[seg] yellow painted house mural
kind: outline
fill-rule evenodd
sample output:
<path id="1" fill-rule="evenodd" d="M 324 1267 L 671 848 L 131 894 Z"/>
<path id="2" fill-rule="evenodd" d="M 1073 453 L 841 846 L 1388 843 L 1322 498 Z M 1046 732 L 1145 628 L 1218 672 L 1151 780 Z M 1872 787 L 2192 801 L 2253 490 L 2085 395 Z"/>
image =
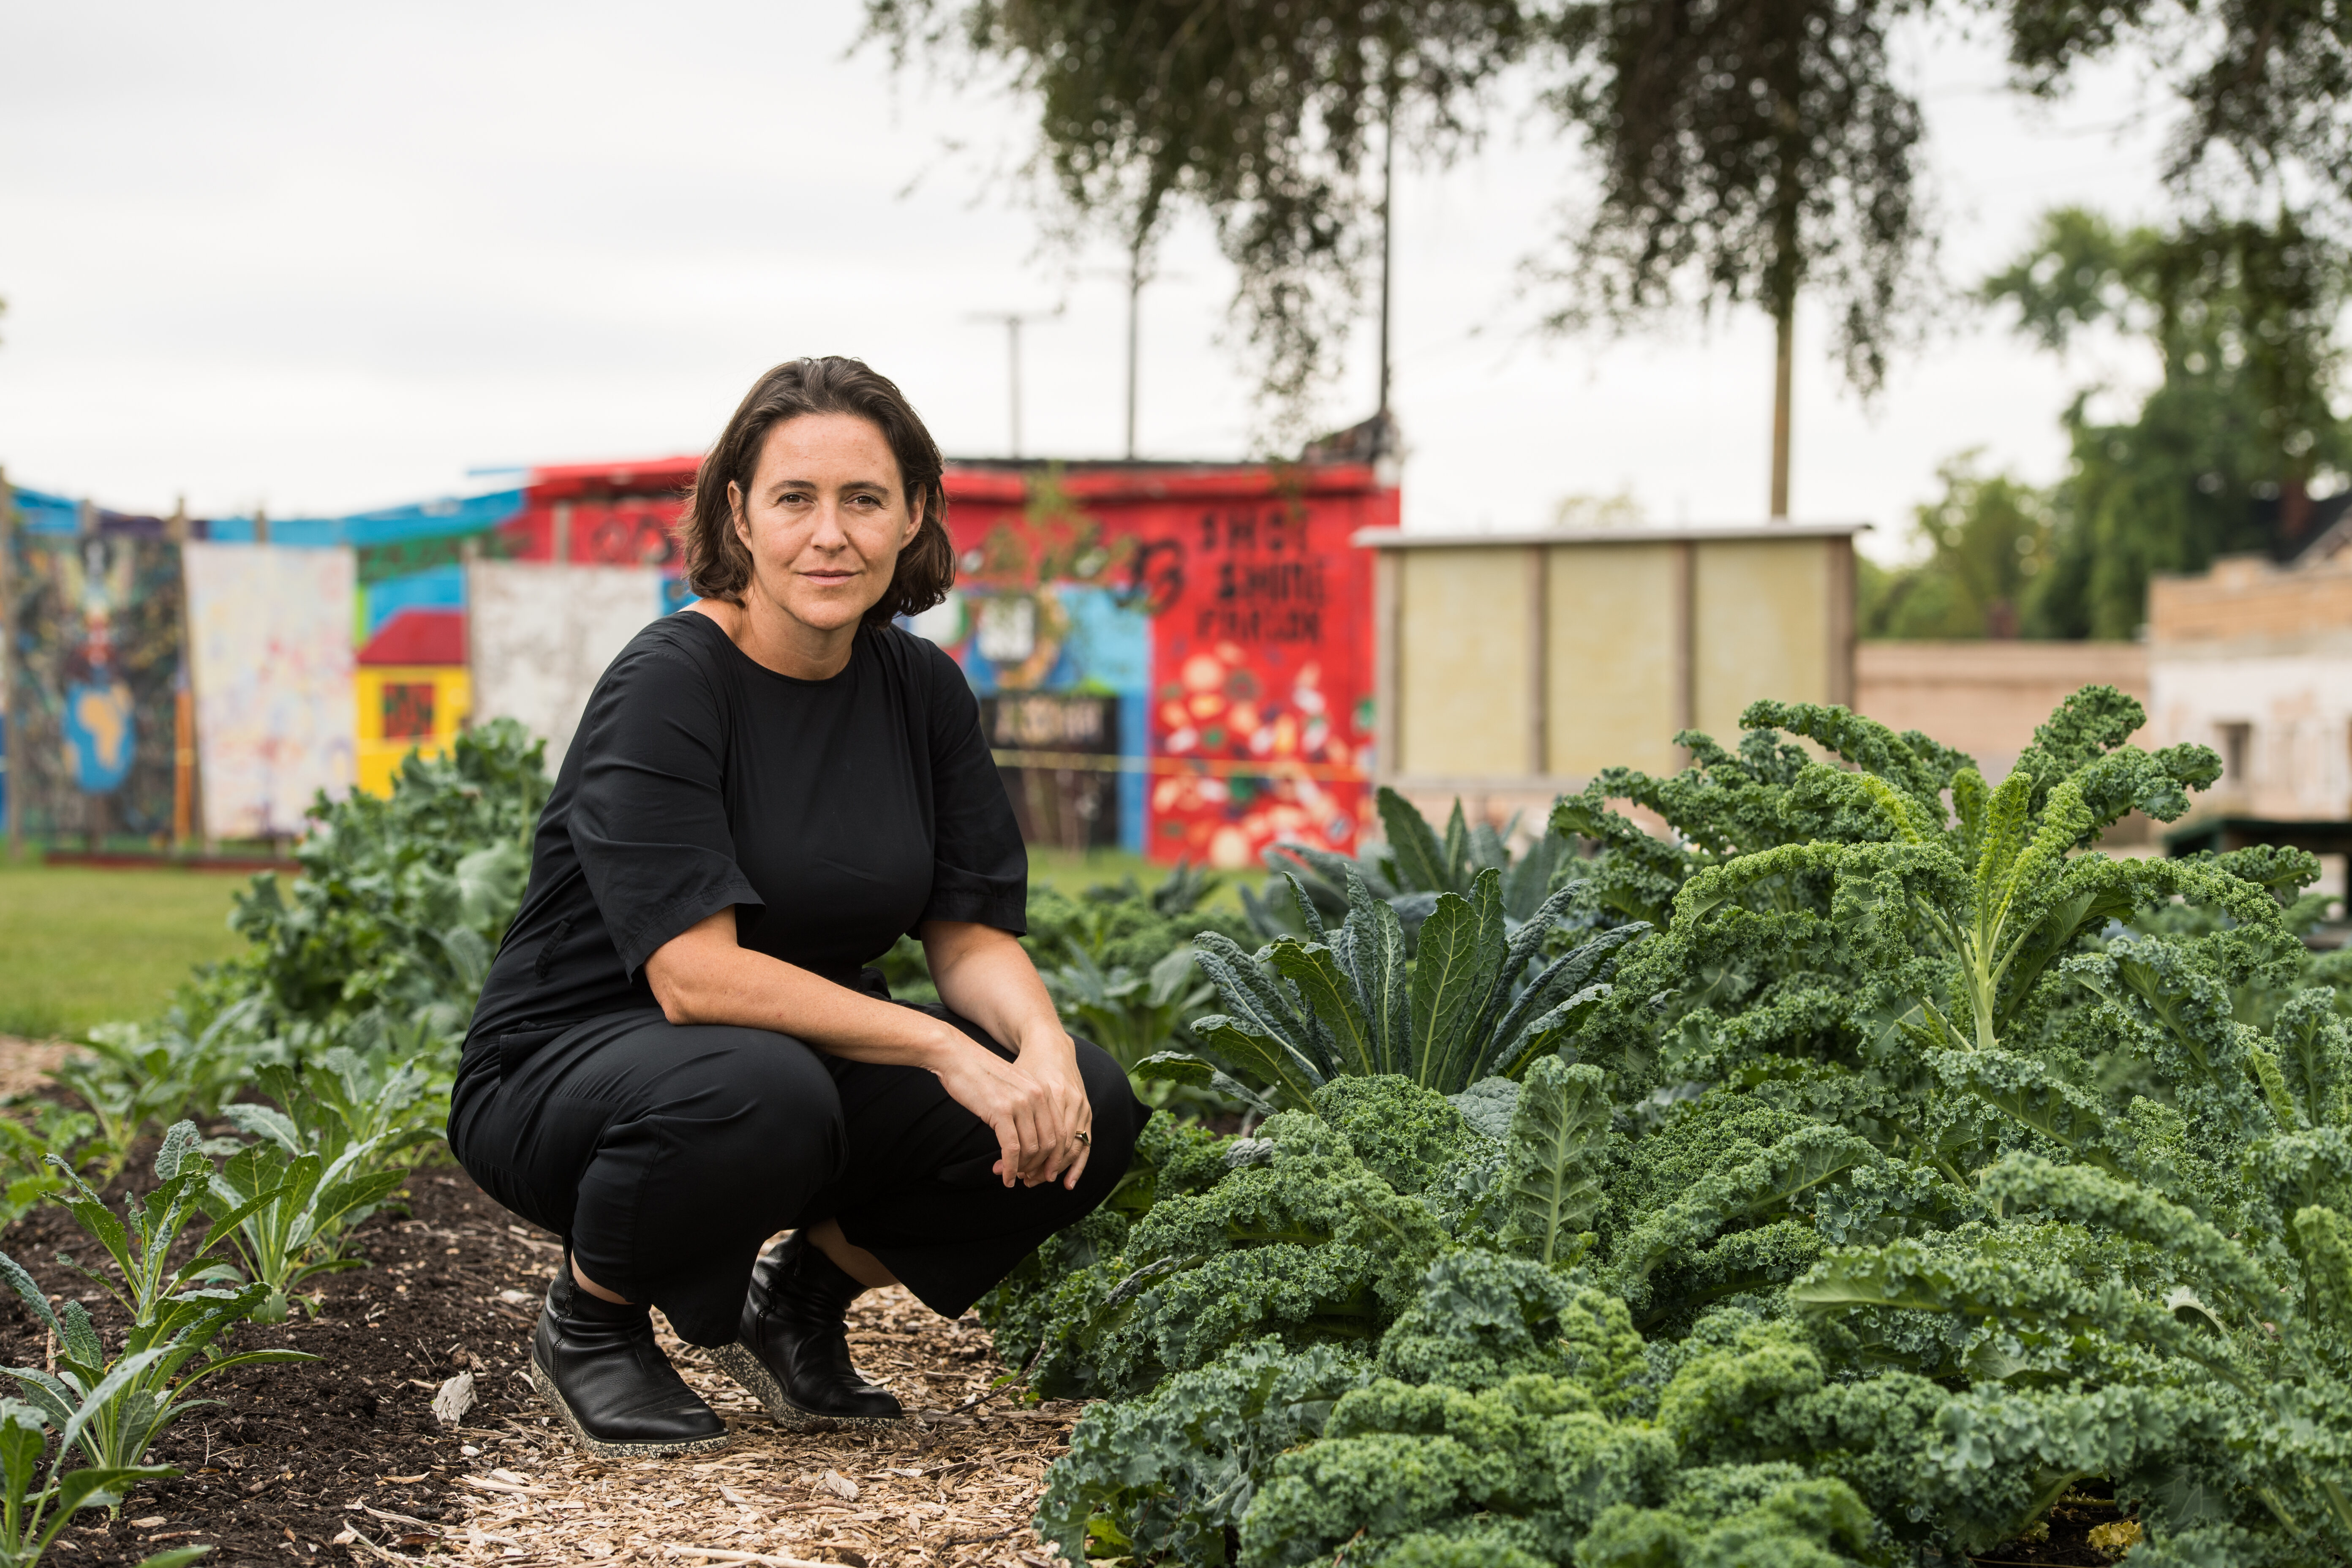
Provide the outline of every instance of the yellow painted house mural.
<path id="1" fill-rule="evenodd" d="M 444 753 L 472 717 L 473 689 L 467 655 L 467 627 L 462 609 L 408 609 L 392 617 L 359 651 L 354 672 L 357 788 L 386 795 L 402 760 L 413 752 L 434 757 Z"/>
<path id="2" fill-rule="evenodd" d="M 357 754 L 356 787 L 381 795 L 388 795 L 400 762 L 413 751 L 431 757 L 445 753 L 457 734 L 467 725 L 471 712 L 470 672 L 463 666 L 361 666 L 355 672 Z"/>

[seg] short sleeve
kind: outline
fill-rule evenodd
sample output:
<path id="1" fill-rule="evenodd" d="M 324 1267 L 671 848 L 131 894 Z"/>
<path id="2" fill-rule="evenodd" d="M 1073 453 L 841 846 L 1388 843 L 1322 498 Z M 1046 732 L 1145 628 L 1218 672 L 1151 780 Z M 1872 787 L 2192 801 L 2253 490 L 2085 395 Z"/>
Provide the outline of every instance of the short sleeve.
<path id="1" fill-rule="evenodd" d="M 919 919 L 978 922 L 1019 935 L 1025 934 L 1027 852 L 982 725 L 978 704 L 959 666 L 936 646 L 916 638 L 925 654 L 922 666 L 929 677 L 929 730 L 935 818 L 935 862 L 931 894 Z"/>
<path id="2" fill-rule="evenodd" d="M 727 724 L 711 681 L 686 655 L 656 642 L 641 642 L 622 653 L 599 681 L 572 744 L 582 752 L 577 791 L 568 822 L 572 847 L 625 974 L 633 977 L 656 950 L 701 921 L 730 906 L 762 907 L 763 902 L 737 863 L 721 789 Z"/>

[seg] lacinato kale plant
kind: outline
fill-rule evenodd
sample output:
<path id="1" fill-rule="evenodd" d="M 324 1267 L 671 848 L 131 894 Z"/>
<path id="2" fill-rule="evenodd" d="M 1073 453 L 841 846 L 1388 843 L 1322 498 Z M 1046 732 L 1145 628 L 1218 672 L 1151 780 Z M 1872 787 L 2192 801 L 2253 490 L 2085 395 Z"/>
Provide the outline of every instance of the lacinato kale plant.
<path id="1" fill-rule="evenodd" d="M 1213 1065 L 1221 1079 L 1250 1086 L 1270 1106 L 1306 1108 L 1323 1086 L 1351 1077 L 1394 1075 L 1448 1094 L 1490 1078 L 1517 1079 L 1537 1059 L 1562 1047 L 1611 992 L 1605 979 L 1622 949 L 1649 929 L 1639 923 L 1612 929 L 1544 963 L 1541 954 L 1560 914 L 1578 895 L 1573 886 L 1553 893 L 1518 922 L 1505 913 L 1501 871 L 1489 866 L 1470 877 L 1467 894 L 1439 893 L 1421 928 L 1417 953 L 1409 957 L 1401 919 L 1352 869 L 1347 872 L 1349 912 L 1338 928 L 1328 928 L 1301 882 L 1290 878 L 1294 905 L 1307 937 L 1280 936 L 1253 956 L 1216 932 L 1202 932 L 1196 952 L 1225 1009 L 1192 1024 L 1208 1065 L 1163 1060 L 1145 1064 L 1140 1076 L 1166 1073 L 1198 1082 Z"/>
<path id="2" fill-rule="evenodd" d="M 1513 924 L 1530 920 L 1550 893 L 1573 853 L 1570 840 L 1554 831 L 1539 831 L 1521 848 L 1514 848 L 1520 819 L 1501 825 L 1468 821 L 1457 797 L 1442 834 L 1411 802 L 1387 785 L 1375 790 L 1375 805 L 1386 838 L 1358 857 L 1288 841 L 1266 849 L 1264 861 L 1277 876 L 1297 882 L 1324 918 L 1343 919 L 1352 910 L 1351 878 L 1395 910 L 1409 945 L 1443 893 L 1468 896 L 1477 873 L 1496 870 L 1505 912 Z M 1238 890 L 1252 928 L 1263 941 L 1308 932 L 1271 881 L 1265 895 L 1244 887 Z"/>

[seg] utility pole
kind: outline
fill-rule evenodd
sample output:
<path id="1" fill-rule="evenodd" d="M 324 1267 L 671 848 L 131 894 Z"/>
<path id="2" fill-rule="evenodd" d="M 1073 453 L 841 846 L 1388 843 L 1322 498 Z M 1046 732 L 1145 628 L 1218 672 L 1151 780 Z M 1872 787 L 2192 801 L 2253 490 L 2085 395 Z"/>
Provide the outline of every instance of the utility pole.
<path id="1" fill-rule="evenodd" d="M 17 719 L 16 698 L 17 679 L 15 665 L 18 653 L 16 626 L 19 592 L 14 571 L 18 522 L 12 488 L 0 468 L 0 796 L 7 851 L 12 859 L 22 852 L 22 789 L 26 775 L 20 764 L 25 747 Z"/>
<path id="2" fill-rule="evenodd" d="M 1378 412 L 1385 417 L 1390 406 L 1391 374 L 1391 355 L 1394 104 L 1391 100 L 1384 114 L 1382 190 L 1381 205 L 1381 248 L 1379 331 L 1379 362 Z"/>
<path id="3" fill-rule="evenodd" d="M 1139 296 L 1144 282 L 1143 248 L 1139 245 L 1131 250 L 1128 279 L 1128 300 L 1125 434 L 1124 455 L 1131 462 L 1139 455 L 1137 436 L 1139 330 Z"/>
<path id="4" fill-rule="evenodd" d="M 1052 311 L 1012 312 L 977 312 L 972 319 L 1003 322 L 1008 333 L 1010 456 L 1017 460 L 1023 456 L 1021 346 L 1021 331 L 1024 322 L 1051 320 L 1061 315 L 1066 306 L 1057 305 Z"/>
<path id="5" fill-rule="evenodd" d="M 1118 278 L 1127 288 L 1127 348 L 1124 454 L 1129 461 L 1139 458 L 1139 324 L 1140 295 L 1147 286 L 1160 281 L 1180 279 L 1184 274 L 1160 275 L 1151 258 L 1151 235 L 1147 231 L 1142 237 L 1129 241 L 1128 268 L 1093 271 L 1088 275 Z"/>

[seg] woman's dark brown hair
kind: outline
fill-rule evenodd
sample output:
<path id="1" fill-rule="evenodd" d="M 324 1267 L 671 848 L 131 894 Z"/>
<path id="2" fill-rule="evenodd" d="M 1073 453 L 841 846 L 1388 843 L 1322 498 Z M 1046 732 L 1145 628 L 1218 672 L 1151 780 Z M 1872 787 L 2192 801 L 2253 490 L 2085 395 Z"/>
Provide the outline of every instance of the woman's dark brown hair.
<path id="1" fill-rule="evenodd" d="M 803 415 L 843 414 L 863 418 L 879 428 L 898 463 L 908 510 L 921 509 L 922 521 L 917 538 L 900 552 L 890 585 L 862 619 L 867 626 L 887 624 L 895 615 L 916 615 L 940 603 L 954 581 L 954 553 L 947 530 L 942 458 L 931 436 L 896 384 L 853 357 L 822 356 L 787 362 L 764 374 L 746 395 L 701 463 L 675 531 L 683 552 L 687 584 L 698 595 L 739 604 L 751 575 L 751 555 L 736 533 L 729 500 L 730 484 L 748 499 L 765 436 L 777 424 Z"/>

